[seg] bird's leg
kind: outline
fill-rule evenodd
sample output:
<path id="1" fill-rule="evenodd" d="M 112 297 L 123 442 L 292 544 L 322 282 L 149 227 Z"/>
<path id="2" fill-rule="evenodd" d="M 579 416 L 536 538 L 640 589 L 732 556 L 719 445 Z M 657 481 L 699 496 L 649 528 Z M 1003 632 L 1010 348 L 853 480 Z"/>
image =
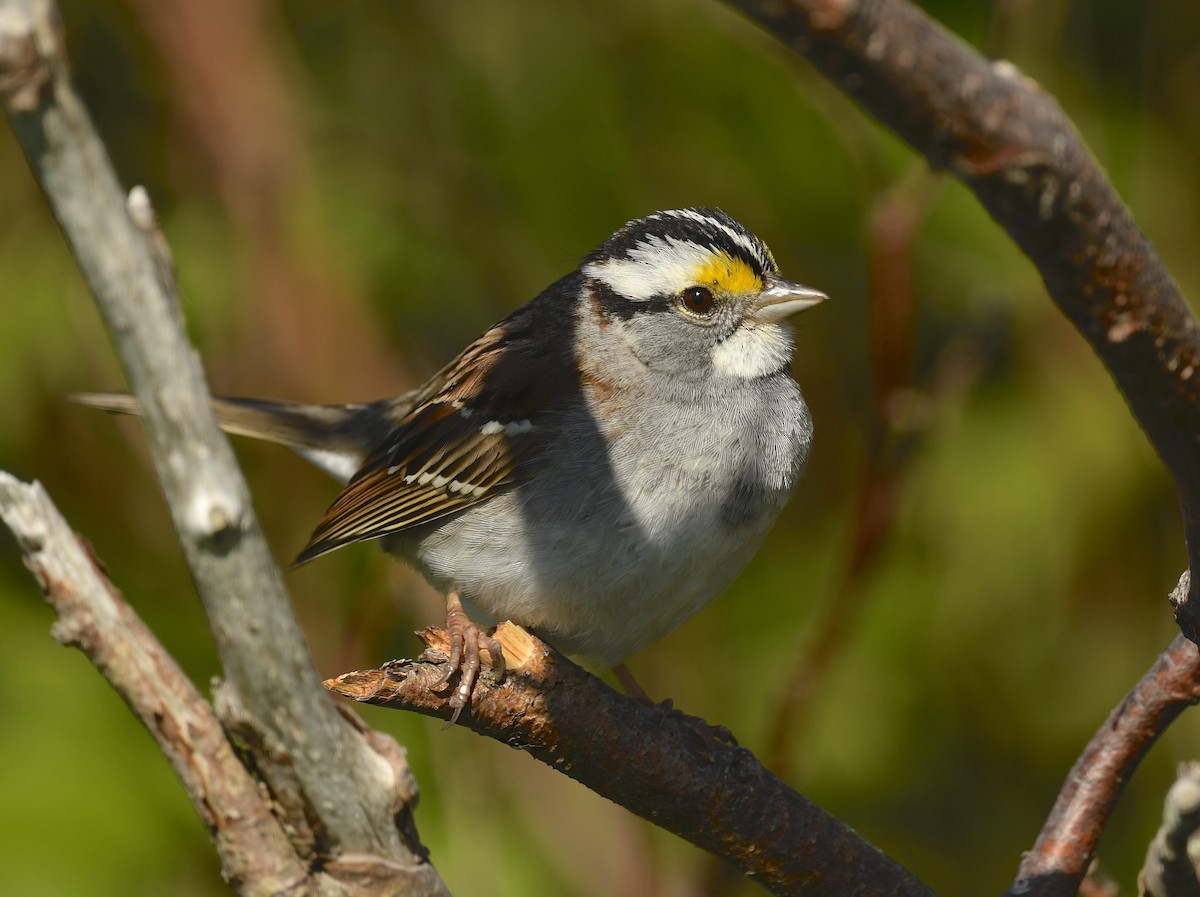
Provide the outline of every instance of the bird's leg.
<path id="1" fill-rule="evenodd" d="M 469 702 L 481 664 L 480 647 L 486 649 L 492 659 L 492 665 L 501 678 L 505 672 L 505 662 L 500 643 L 487 634 L 486 630 L 471 620 L 462 605 L 460 596 L 455 592 L 450 592 L 447 597 L 447 619 L 446 626 L 450 644 L 450 655 L 447 671 L 435 686 L 439 687 L 447 684 L 457 670 L 460 674 L 460 680 L 449 702 L 453 712 L 450 722 L 451 726 L 456 722 L 462 710 Z"/>
<path id="2" fill-rule="evenodd" d="M 611 667 L 612 672 L 626 695 L 649 706 L 654 706 L 655 702 L 636 680 L 625 663 L 618 663 Z"/>

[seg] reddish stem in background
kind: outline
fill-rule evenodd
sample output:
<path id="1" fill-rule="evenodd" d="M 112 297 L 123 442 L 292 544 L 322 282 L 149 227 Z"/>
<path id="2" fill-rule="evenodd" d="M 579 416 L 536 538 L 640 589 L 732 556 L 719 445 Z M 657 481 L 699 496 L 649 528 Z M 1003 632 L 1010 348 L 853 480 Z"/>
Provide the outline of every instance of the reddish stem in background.
<path id="1" fill-rule="evenodd" d="M 796 768 L 797 746 L 803 738 L 830 672 L 849 644 L 868 597 L 865 583 L 894 523 L 907 451 L 897 451 L 893 421 L 898 400 L 909 390 L 912 363 L 914 304 L 912 268 L 912 247 L 932 195 L 932 180 L 924 176 L 916 190 L 911 183 L 900 183 L 878 197 L 869 221 L 870 329 L 874 382 L 870 428 L 847 559 L 840 580 L 826 602 L 806 647 L 788 679 L 765 749 L 766 765 L 787 781 Z"/>

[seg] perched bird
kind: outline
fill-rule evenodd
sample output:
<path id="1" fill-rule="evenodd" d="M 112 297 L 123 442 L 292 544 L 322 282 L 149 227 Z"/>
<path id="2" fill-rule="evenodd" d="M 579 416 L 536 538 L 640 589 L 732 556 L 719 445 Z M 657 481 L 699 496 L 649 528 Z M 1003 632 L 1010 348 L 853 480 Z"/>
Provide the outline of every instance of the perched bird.
<path id="1" fill-rule="evenodd" d="M 629 222 L 585 258 L 580 266 L 484 333 L 422 387 L 408 394 L 367 404 L 311 405 L 241 399 L 213 399 L 218 422 L 229 432 L 286 444 L 346 483 L 296 560 L 301 564 L 351 542 L 379 540 L 385 550 L 410 562 L 447 598 L 452 652 L 449 676 L 462 672 L 451 701 L 457 713 L 470 699 L 483 647 L 502 665 L 502 653 L 476 620 L 509 620 L 532 629 L 558 648 L 612 665 L 669 633 L 723 590 L 749 561 L 793 491 L 809 452 L 813 424 L 789 369 L 794 345 L 786 318 L 827 298 L 821 292 L 782 278 L 766 245 L 721 210 L 694 208 L 667 211 Z M 111 411 L 137 412 L 128 396 L 88 395 L 79 400 Z"/>

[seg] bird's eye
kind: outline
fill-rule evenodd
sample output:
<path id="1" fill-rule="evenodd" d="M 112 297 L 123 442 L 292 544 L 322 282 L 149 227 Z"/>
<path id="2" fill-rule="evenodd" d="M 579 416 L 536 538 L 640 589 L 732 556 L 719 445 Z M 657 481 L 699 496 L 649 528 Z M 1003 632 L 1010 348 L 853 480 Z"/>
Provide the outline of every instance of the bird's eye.
<path id="1" fill-rule="evenodd" d="M 716 300 L 712 293 L 706 286 L 694 286 L 686 289 L 680 294 L 679 303 L 684 310 L 694 315 L 707 316 L 713 312 L 716 306 Z"/>

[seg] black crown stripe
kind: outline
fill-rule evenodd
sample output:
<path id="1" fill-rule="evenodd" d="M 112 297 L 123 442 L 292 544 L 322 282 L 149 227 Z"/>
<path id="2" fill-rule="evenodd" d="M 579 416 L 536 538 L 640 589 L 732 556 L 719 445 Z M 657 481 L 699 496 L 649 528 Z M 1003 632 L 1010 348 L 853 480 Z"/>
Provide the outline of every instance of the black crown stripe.
<path id="1" fill-rule="evenodd" d="M 746 264 L 759 276 L 773 270 L 767 248 L 735 220 L 722 211 L 706 208 L 696 208 L 683 211 L 694 212 L 708 221 L 689 216 L 661 213 L 630 222 L 590 255 L 586 262 L 601 262 L 612 259 L 629 259 L 632 251 L 653 237 L 664 239 L 672 238 L 724 252 Z M 721 225 L 744 237 L 756 251 L 752 252 L 746 245 L 730 236 Z"/>

